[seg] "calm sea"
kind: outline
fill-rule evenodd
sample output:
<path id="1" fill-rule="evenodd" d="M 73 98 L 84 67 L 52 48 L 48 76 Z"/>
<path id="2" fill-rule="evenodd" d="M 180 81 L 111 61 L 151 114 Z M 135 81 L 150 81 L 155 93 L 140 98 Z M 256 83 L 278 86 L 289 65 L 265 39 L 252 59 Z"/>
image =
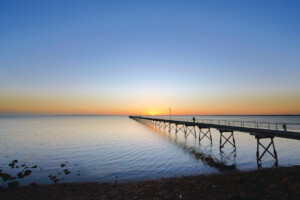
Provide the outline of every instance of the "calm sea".
<path id="1" fill-rule="evenodd" d="M 176 133 L 156 129 L 131 119 L 126 116 L 0 116 L 0 167 L 1 173 L 9 174 L 17 179 L 22 186 L 34 182 L 41 184 L 49 184 L 55 182 L 82 182 L 86 181 L 93 182 L 119 182 L 143 180 L 186 175 L 194 175 L 216 173 L 221 173 L 228 166 L 241 170 L 257 169 L 257 162 L 256 158 L 257 142 L 254 136 L 239 132 L 234 133 L 236 148 L 227 143 L 221 151 L 219 146 L 220 135 L 218 131 L 212 130 L 212 142 L 206 138 L 199 143 L 192 134 L 185 138 L 183 132 Z M 300 143 L 296 140 L 275 138 L 274 142 L 278 157 L 278 166 L 300 165 Z M 197 119 L 207 118 L 212 119 L 220 119 L 296 123 L 300 123 L 300 116 L 198 116 Z M 262 167 L 272 167 L 274 163 L 274 158 L 266 153 L 262 160 Z M 31 170 L 31 174 L 24 177 L 18 177 L 18 173 L 24 174 L 25 170 Z M 5 186 L 10 181 L 4 181 L 0 177 L 0 183 Z M 269 141 L 263 141 L 267 146 Z M 13 160 L 17 160 L 12 166 Z"/>

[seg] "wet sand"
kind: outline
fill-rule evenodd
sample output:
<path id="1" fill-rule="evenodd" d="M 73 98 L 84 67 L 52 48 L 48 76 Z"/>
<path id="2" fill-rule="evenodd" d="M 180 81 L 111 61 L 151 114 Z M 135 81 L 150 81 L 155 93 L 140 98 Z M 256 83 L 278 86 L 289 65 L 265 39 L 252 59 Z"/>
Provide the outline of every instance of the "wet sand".
<path id="1" fill-rule="evenodd" d="M 140 182 L 132 182 L 119 184 L 117 183 L 70 183 L 66 184 L 60 183 L 49 185 L 43 185 L 39 186 L 35 185 L 22 187 L 0 188 L 0 199 L 300 199 L 300 165 L 292 167 L 245 172 L 227 172 L 220 174 L 194 176 L 175 178 L 171 178 Z"/>

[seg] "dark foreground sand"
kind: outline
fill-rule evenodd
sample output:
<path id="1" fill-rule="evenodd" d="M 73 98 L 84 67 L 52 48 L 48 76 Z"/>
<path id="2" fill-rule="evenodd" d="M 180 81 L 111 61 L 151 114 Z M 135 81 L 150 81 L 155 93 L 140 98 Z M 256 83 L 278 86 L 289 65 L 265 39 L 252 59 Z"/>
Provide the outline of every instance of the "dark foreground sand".
<path id="1" fill-rule="evenodd" d="M 31 186 L 12 188 L 5 188 L 0 189 L 0 199 L 300 199 L 300 165 L 295 167 L 272 169 L 248 172 L 228 172 L 224 174 L 204 175 L 190 177 L 174 178 L 132 183 L 118 184 L 77 183 L 67 184 L 59 184 L 36 186 Z"/>

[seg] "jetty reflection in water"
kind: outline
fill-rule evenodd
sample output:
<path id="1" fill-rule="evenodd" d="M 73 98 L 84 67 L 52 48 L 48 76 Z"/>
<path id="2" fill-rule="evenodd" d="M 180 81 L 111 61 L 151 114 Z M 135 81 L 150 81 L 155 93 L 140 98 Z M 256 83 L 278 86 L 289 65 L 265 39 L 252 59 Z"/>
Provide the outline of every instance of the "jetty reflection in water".
<path id="1" fill-rule="evenodd" d="M 149 128 L 158 133 L 161 134 L 166 137 L 185 152 L 193 156 L 193 158 L 198 159 L 196 160 L 201 160 L 203 164 L 221 170 L 229 169 L 234 170 L 236 170 L 236 162 L 235 164 L 236 156 L 236 148 L 231 149 L 227 148 L 222 150 L 220 147 L 220 150 L 219 155 L 215 155 L 213 152 L 212 146 L 212 139 L 207 142 L 203 141 L 202 145 L 195 137 L 194 141 L 189 140 L 188 137 L 180 137 L 180 133 L 173 131 L 172 130 L 155 128 L 155 126 L 151 126 L 150 124 L 144 123 L 143 124 L 145 125 Z"/>

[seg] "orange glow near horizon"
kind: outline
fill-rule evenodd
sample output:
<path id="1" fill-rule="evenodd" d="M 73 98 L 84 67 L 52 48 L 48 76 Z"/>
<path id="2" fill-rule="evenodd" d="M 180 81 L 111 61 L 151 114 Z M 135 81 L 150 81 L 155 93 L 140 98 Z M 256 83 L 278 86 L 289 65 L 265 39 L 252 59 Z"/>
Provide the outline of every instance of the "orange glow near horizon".
<path id="1" fill-rule="evenodd" d="M 161 115 L 161 112 L 155 111 L 156 110 L 151 110 L 147 112 L 147 115 Z"/>
<path id="2" fill-rule="evenodd" d="M 258 96 L 250 95 L 241 97 L 237 96 L 224 96 L 221 98 L 209 96 L 205 98 L 190 97 L 179 99 L 171 99 L 169 104 L 167 99 L 159 98 L 154 99 L 146 98 L 97 98 L 61 97 L 22 96 L 18 95 L 12 96 L 1 96 L 0 101 L 0 113 L 19 113 L 42 114 L 67 114 L 78 115 L 82 114 L 93 115 L 169 115 L 169 106 L 172 110 L 172 115 L 270 115 L 291 114 L 300 115 L 300 99 L 299 95 L 262 95 Z"/>

